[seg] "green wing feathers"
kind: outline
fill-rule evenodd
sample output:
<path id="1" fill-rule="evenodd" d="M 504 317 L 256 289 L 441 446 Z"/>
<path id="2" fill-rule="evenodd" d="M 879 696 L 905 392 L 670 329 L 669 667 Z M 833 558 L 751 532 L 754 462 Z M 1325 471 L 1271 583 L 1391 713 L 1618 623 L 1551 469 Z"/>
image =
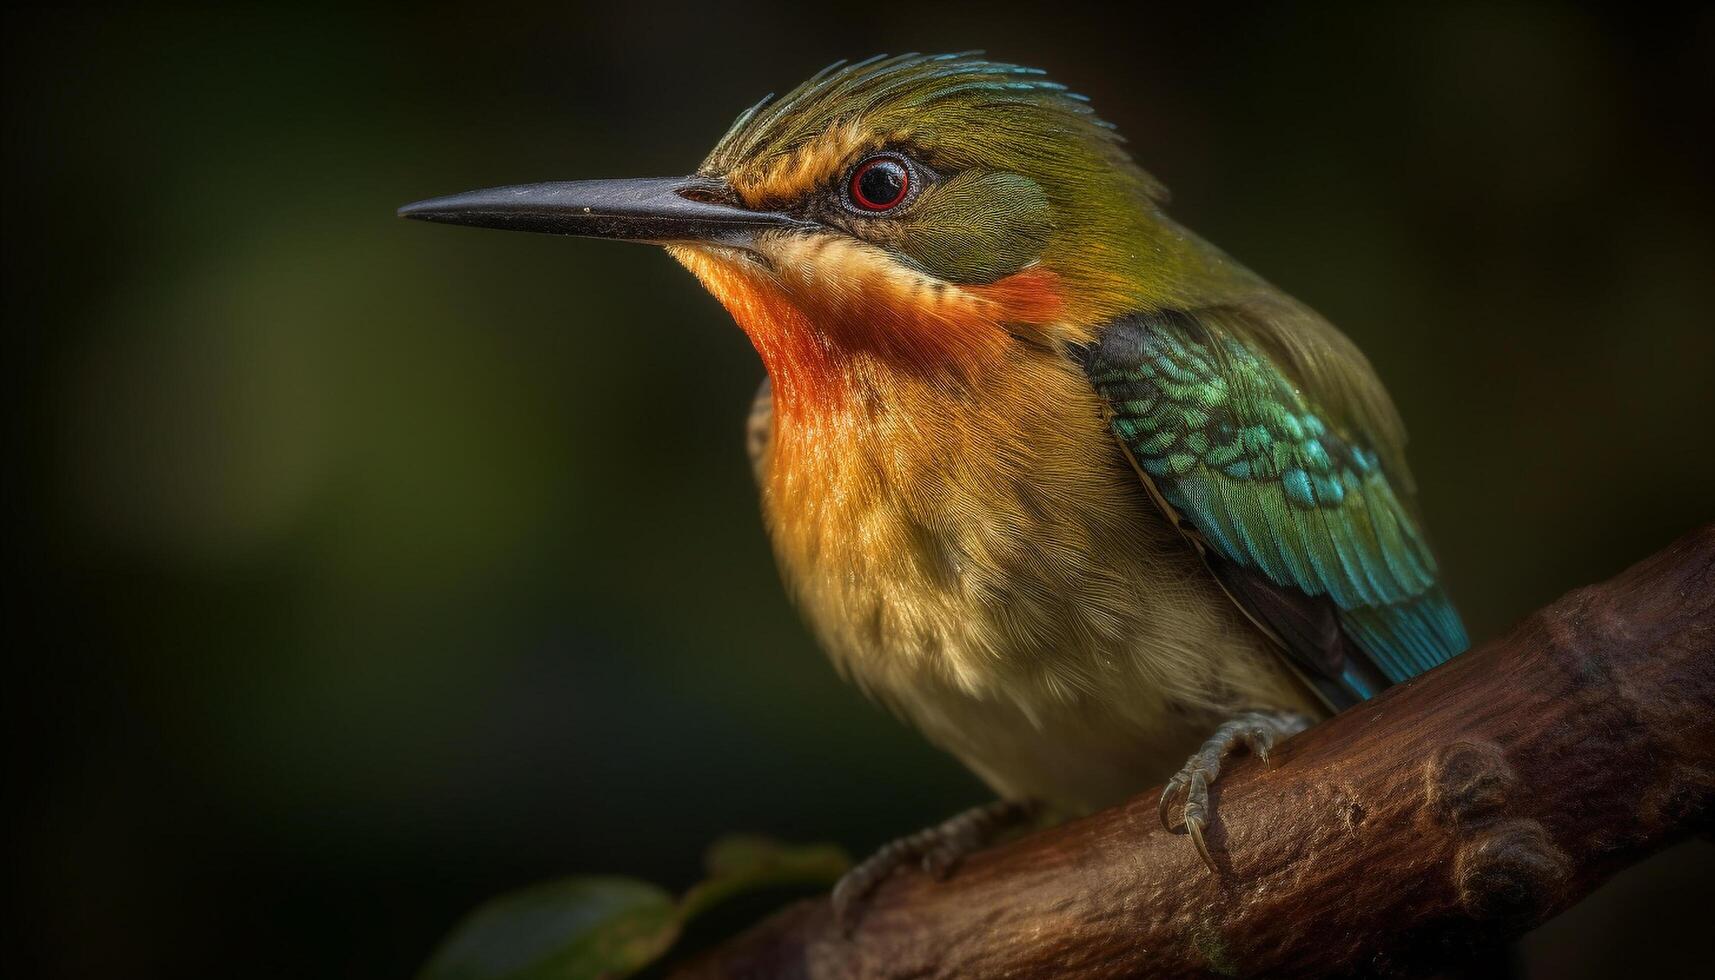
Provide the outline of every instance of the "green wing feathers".
<path id="1" fill-rule="evenodd" d="M 1274 584 L 1333 601 L 1344 633 L 1390 681 L 1398 682 L 1439 664 L 1468 645 L 1462 622 L 1438 583 L 1437 565 L 1417 521 L 1403 461 L 1396 419 L 1361 357 L 1350 367 L 1373 387 L 1391 431 L 1376 433 L 1360 419 L 1333 418 L 1290 381 L 1254 338 L 1230 328 L 1231 310 L 1200 316 L 1176 311 L 1132 317 L 1112 324 L 1086 354 L 1086 370 L 1111 411 L 1111 428 L 1160 496 L 1205 543 L 1215 557 L 1262 574 Z M 1359 698 L 1374 694 L 1359 672 L 1348 671 L 1343 685 Z"/>

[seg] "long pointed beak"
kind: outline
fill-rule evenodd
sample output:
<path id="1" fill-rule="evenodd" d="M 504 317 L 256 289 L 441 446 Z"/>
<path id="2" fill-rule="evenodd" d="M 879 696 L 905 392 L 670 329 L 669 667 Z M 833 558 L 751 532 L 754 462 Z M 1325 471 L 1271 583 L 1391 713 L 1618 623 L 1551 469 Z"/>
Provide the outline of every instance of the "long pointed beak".
<path id="1" fill-rule="evenodd" d="M 812 223 L 782 213 L 751 210 L 717 201 L 722 185 L 708 177 L 567 181 L 508 186 L 473 191 L 412 203 L 398 209 L 399 217 L 458 225 L 658 243 L 707 242 L 737 246 L 749 245 L 758 233 L 775 228 L 810 228 Z"/>

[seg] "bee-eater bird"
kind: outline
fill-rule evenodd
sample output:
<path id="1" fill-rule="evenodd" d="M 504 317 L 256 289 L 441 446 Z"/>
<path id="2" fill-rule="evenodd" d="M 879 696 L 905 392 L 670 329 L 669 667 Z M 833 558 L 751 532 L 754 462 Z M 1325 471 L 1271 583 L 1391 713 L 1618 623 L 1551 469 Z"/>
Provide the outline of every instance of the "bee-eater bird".
<path id="1" fill-rule="evenodd" d="M 909 55 L 827 67 L 784 98 L 745 110 L 691 177 L 582 181 L 497 188 L 424 201 L 399 212 L 426 221 L 660 243 L 730 311 L 768 372 L 750 417 L 749 444 L 769 534 L 789 589 L 838 669 L 986 780 L 1001 801 L 894 843 L 850 874 L 834 896 L 842 908 L 908 859 L 938 871 L 1025 813 L 1078 814 L 1116 802 L 1165 777 L 1160 818 L 1177 814 L 1207 863 L 1208 788 L 1228 753 L 1243 747 L 1265 758 L 1274 741 L 1465 649 L 1467 636 L 1439 581 L 1404 455 L 1405 431 L 1388 394 L 1361 352 L 1326 321 L 1167 217 L 1164 189 L 1136 165 L 1084 99 L 1035 70 L 963 55 Z"/>

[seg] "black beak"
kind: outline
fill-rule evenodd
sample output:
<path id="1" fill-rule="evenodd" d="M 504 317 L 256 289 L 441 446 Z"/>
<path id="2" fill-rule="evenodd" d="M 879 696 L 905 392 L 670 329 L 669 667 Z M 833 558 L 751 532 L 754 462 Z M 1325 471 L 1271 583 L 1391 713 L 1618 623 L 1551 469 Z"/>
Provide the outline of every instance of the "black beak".
<path id="1" fill-rule="evenodd" d="M 812 227 L 810 223 L 782 213 L 754 211 L 721 201 L 728 196 L 722 183 L 709 177 L 689 177 L 552 182 L 491 188 L 417 202 L 398 209 L 399 217 L 458 225 L 658 243 L 706 242 L 743 247 L 753 242 L 756 235 L 768 229 Z"/>

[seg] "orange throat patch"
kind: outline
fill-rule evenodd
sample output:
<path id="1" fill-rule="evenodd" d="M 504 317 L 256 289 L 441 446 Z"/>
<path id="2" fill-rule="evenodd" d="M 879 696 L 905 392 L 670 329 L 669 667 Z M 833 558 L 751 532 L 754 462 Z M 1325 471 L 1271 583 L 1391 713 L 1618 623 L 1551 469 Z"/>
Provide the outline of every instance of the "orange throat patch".
<path id="1" fill-rule="evenodd" d="M 938 388 L 971 385 L 1005 361 L 1020 334 L 1051 323 L 1064 308 L 1057 275 L 1034 266 L 987 285 L 961 286 L 947 283 L 901 264 L 879 248 L 828 236 L 792 235 L 765 242 L 764 259 L 719 246 L 669 246 L 669 251 L 724 305 L 754 345 L 772 380 L 776 417 L 804 424 L 837 412 L 853 400 L 886 395 L 888 390 L 911 379 Z"/>

